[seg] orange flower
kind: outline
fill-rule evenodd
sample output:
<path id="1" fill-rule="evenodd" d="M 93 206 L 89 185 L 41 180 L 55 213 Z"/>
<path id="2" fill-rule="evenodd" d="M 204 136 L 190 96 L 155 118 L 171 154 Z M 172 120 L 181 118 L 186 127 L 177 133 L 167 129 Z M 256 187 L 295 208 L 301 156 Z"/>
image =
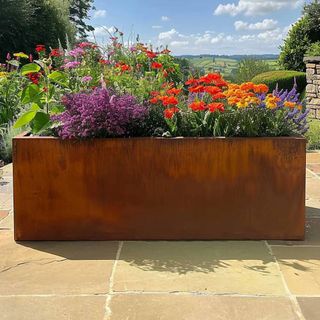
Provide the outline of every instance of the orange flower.
<path id="1" fill-rule="evenodd" d="M 182 90 L 180 89 L 174 88 L 172 88 L 168 90 L 167 93 L 169 95 L 176 95 L 180 94 Z"/>
<path id="2" fill-rule="evenodd" d="M 208 103 L 208 107 L 207 105 L 209 111 L 212 112 L 218 111 L 223 112 L 225 111 L 224 106 L 224 104 L 222 103 L 210 103 L 209 105 Z"/>
<path id="3" fill-rule="evenodd" d="M 196 101 L 192 103 L 188 107 L 194 111 L 202 111 L 206 110 L 206 106 L 205 102 L 201 101 Z"/>
<path id="4" fill-rule="evenodd" d="M 285 101 L 284 104 L 285 107 L 292 108 L 292 109 L 296 107 L 296 103 L 288 101 Z"/>
<path id="5" fill-rule="evenodd" d="M 169 54 L 171 51 L 167 49 L 165 49 L 161 51 L 161 54 Z"/>
<path id="6" fill-rule="evenodd" d="M 251 82 L 246 82 L 248 83 L 244 83 L 240 85 L 240 89 L 246 91 L 253 90 L 255 85 Z"/>
<path id="7" fill-rule="evenodd" d="M 204 88 L 204 91 L 210 94 L 210 95 L 214 95 L 221 92 L 222 91 L 219 87 L 213 86 L 208 86 Z"/>
<path id="8" fill-rule="evenodd" d="M 261 94 L 263 93 L 267 93 L 269 90 L 268 86 L 264 84 L 260 84 L 258 85 L 254 85 L 253 89 L 255 93 Z"/>
<path id="9" fill-rule="evenodd" d="M 172 119 L 175 113 L 179 112 L 180 110 L 180 109 L 176 107 L 172 107 L 172 108 L 165 109 L 164 112 L 164 117 L 167 119 Z"/>
<path id="10" fill-rule="evenodd" d="M 151 66 L 152 69 L 161 69 L 162 68 L 162 64 L 157 62 L 153 62 Z"/>

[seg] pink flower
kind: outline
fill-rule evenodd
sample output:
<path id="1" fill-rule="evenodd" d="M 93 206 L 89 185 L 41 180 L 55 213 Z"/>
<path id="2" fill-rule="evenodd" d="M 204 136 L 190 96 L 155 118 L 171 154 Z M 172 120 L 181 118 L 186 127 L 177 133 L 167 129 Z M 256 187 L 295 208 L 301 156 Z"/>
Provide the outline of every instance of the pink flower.
<path id="1" fill-rule="evenodd" d="M 93 78 L 90 76 L 84 76 L 81 80 L 81 82 L 88 82 L 92 81 Z"/>

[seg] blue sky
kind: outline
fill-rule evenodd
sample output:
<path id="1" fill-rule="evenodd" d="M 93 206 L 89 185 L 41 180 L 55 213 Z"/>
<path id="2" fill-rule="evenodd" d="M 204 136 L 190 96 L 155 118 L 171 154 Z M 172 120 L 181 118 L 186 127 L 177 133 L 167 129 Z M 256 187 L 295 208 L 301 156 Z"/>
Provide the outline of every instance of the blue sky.
<path id="1" fill-rule="evenodd" d="M 111 30 L 114 25 L 125 33 L 127 39 L 132 35 L 139 34 L 142 41 L 151 43 L 155 46 L 166 45 L 177 55 L 184 54 L 250 54 L 279 53 L 279 47 L 291 26 L 300 16 L 304 1 L 299 0 L 200 0 L 95 0 L 96 11 L 91 12 L 91 24 L 96 28 L 95 35 L 99 42 L 109 41 L 105 29 Z"/>

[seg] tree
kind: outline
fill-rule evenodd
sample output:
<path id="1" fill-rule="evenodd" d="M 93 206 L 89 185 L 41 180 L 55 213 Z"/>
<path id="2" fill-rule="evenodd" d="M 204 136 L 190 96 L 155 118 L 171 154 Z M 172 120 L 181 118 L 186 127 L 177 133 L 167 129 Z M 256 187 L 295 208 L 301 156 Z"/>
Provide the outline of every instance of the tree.
<path id="1" fill-rule="evenodd" d="M 22 51 L 28 53 L 33 53 L 34 49 L 37 44 L 42 44 L 53 47 L 58 47 L 59 41 L 65 46 L 67 36 L 72 43 L 75 32 L 74 28 L 68 17 L 69 13 L 69 5 L 68 1 L 62 0 L 0 0 L 0 60 L 4 60 L 8 52 L 17 52 Z"/>
<path id="2" fill-rule="evenodd" d="M 89 17 L 89 13 L 90 9 L 94 9 L 93 4 L 93 0 L 71 0 L 69 9 L 70 11 L 70 19 L 74 24 L 77 30 L 78 35 L 81 39 L 85 39 L 87 36 L 87 32 L 93 31 L 94 29 L 93 27 L 87 24 L 85 20 L 90 18 Z"/>
<path id="3" fill-rule="evenodd" d="M 264 61 L 263 60 L 249 59 L 244 59 L 239 62 L 239 64 L 238 68 L 235 74 L 235 80 L 237 83 L 241 83 L 251 81 L 256 75 L 269 71 L 270 69 L 269 65 Z"/>
<path id="4" fill-rule="evenodd" d="M 279 63 L 282 68 L 289 70 L 304 71 L 305 69 L 305 63 L 302 61 L 305 55 L 311 44 L 320 40 L 320 4 L 318 0 L 315 0 L 309 4 L 305 4 L 303 11 L 303 16 L 294 24 L 289 32 L 287 37 L 284 42 L 284 45 L 280 47 L 281 51 L 279 59 Z"/>

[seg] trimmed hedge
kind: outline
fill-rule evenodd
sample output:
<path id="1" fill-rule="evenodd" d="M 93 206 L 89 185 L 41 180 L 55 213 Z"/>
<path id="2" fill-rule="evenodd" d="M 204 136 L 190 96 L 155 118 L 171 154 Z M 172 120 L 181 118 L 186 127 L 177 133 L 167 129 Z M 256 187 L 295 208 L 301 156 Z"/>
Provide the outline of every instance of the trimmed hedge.
<path id="1" fill-rule="evenodd" d="M 297 87 L 298 92 L 302 93 L 305 89 L 306 85 L 306 74 L 303 72 L 284 70 L 280 70 L 276 71 L 273 71 L 262 73 L 256 76 L 251 81 L 257 84 L 262 83 L 268 85 L 271 93 L 276 87 L 278 83 L 279 89 L 292 89 L 294 83 L 294 79 L 296 79 Z"/>

